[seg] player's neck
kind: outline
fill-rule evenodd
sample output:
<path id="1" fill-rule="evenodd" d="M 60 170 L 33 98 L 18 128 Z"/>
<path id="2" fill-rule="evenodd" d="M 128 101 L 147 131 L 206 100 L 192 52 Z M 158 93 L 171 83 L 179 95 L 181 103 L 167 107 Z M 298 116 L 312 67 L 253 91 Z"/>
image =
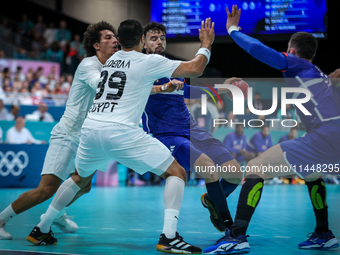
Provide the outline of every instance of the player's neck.
<path id="1" fill-rule="evenodd" d="M 128 51 L 126 52 L 133 51 L 141 52 L 141 49 L 139 45 L 131 48 L 122 48 L 123 51 Z"/>
<path id="2" fill-rule="evenodd" d="M 96 57 L 97 55 L 98 60 L 104 65 L 109 58 L 111 56 L 104 55 L 106 54 L 102 54 L 98 52 L 97 51 Z"/>

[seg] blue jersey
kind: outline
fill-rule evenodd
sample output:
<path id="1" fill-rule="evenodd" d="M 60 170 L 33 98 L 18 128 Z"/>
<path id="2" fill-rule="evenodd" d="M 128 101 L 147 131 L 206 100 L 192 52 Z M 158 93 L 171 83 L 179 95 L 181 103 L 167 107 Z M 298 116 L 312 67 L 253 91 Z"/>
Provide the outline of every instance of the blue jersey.
<path id="1" fill-rule="evenodd" d="M 264 138 L 262 135 L 263 134 L 259 131 L 260 132 L 255 133 L 247 145 L 247 151 L 252 152 L 259 153 L 259 152 L 261 153 L 272 147 L 272 140 L 270 135 Z"/>
<path id="2" fill-rule="evenodd" d="M 284 78 L 285 76 L 287 86 L 298 87 L 308 89 L 311 93 L 311 100 L 302 105 L 312 114 L 310 115 L 304 115 L 296 106 L 296 111 L 307 132 L 317 128 L 322 125 L 328 124 L 332 125 L 340 125 L 340 97 L 330 80 L 328 76 L 323 73 L 319 68 L 306 60 L 302 59 L 290 54 L 287 54 L 287 68 L 283 73 Z M 303 98 L 306 96 L 302 93 L 295 95 L 290 93 L 293 98 Z"/>
<path id="3" fill-rule="evenodd" d="M 283 53 L 278 52 L 266 46 L 261 42 L 238 31 L 232 31 L 231 36 L 235 42 L 247 52 L 260 61 L 272 67 L 283 71 L 283 75 L 286 80 L 287 85 L 293 87 L 299 87 L 307 89 L 311 92 L 311 100 L 302 105 L 312 114 L 308 116 L 304 115 L 298 108 L 296 108 L 298 116 L 306 128 L 306 131 L 309 132 L 323 125 L 327 125 L 330 129 L 339 130 L 340 122 L 340 95 L 332 85 L 330 79 L 313 64 L 306 60 L 297 57 L 291 54 Z M 302 98 L 306 96 L 301 93 L 287 94 L 292 98 Z"/>
<path id="4" fill-rule="evenodd" d="M 177 135 L 190 136 L 190 128 L 197 125 L 196 121 L 192 117 L 184 101 L 184 98 L 200 98 L 201 95 L 206 93 L 197 87 L 191 86 L 186 83 L 184 78 L 176 78 L 176 80 L 184 81 L 184 85 L 182 89 L 178 91 L 174 91 L 170 93 L 163 93 L 150 95 L 142 117 L 142 123 L 144 131 L 154 136 L 167 135 Z M 163 78 L 156 81 L 153 85 L 162 85 L 169 82 L 169 78 Z M 210 91 L 210 89 L 204 88 L 206 89 Z"/>
<path id="5" fill-rule="evenodd" d="M 235 131 L 232 133 L 228 134 L 225 138 L 223 142 L 224 146 L 227 148 L 229 152 L 233 152 L 235 156 L 236 161 L 241 162 L 239 161 L 243 161 L 244 157 L 244 155 L 238 155 L 239 151 L 246 149 L 247 146 L 246 137 L 243 133 L 241 136 L 238 136 Z"/>

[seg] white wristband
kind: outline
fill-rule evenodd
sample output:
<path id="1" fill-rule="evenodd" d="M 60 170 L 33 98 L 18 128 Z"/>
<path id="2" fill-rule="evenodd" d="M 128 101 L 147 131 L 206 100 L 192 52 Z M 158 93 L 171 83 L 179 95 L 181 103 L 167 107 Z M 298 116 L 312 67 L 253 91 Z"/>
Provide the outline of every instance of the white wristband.
<path id="1" fill-rule="evenodd" d="M 230 35 L 232 31 L 239 31 L 239 27 L 235 26 L 231 26 L 228 30 L 229 35 Z"/>
<path id="2" fill-rule="evenodd" d="M 195 56 L 198 55 L 204 55 L 207 59 L 209 64 L 209 62 L 211 54 L 210 50 L 206 48 L 200 48 L 196 54 Z"/>

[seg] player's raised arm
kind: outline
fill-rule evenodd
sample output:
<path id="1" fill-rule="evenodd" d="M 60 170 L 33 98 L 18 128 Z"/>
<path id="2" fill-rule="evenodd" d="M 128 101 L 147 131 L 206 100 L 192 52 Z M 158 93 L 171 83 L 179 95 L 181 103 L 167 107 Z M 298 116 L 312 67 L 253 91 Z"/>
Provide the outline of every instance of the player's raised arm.
<path id="1" fill-rule="evenodd" d="M 227 31 L 235 42 L 248 53 L 260 61 L 274 68 L 279 70 L 283 70 L 287 68 L 287 60 L 285 56 L 281 53 L 265 45 L 261 42 L 240 32 L 239 22 L 241 15 L 241 9 L 238 9 L 237 5 L 232 5 L 232 10 L 230 13 L 228 8 L 226 8 L 227 16 L 228 16 L 226 24 Z"/>
<path id="2" fill-rule="evenodd" d="M 215 37 L 214 26 L 214 22 L 211 22 L 211 18 L 207 18 L 206 20 L 201 22 L 201 27 L 199 30 L 199 38 L 202 43 L 201 46 L 196 55 L 192 60 L 188 61 L 183 61 L 177 68 L 172 75 L 172 77 L 196 77 L 201 76 L 206 66 L 209 61 L 211 53 L 211 45 L 213 42 Z"/>

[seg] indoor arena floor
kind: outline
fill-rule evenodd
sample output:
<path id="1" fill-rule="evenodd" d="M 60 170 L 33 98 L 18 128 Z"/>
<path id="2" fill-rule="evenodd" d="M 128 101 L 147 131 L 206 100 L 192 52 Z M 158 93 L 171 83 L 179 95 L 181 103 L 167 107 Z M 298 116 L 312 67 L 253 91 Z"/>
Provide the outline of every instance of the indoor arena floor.
<path id="1" fill-rule="evenodd" d="M 44 203 L 12 219 L 6 226 L 6 230 L 12 234 L 13 240 L 0 240 L 0 254 L 13 255 L 36 254 L 160 254 L 155 249 L 163 225 L 163 187 L 130 187 L 104 188 L 94 187 L 89 194 L 82 197 L 68 209 L 68 214 L 74 216 L 74 220 L 79 226 L 79 230 L 73 234 L 65 234 L 56 228 L 52 228 L 58 241 L 58 245 L 50 246 L 33 246 L 24 239 L 39 221 L 39 216 L 45 211 L 51 200 Z M 317 255 L 340 254 L 340 248 L 333 251 L 313 251 L 299 250 L 296 245 L 307 238 L 307 234 L 313 231 L 315 223 L 312 207 L 307 192 L 307 187 L 303 185 L 265 185 L 261 201 L 253 217 L 248 231 L 251 254 L 288 254 Z M 222 235 L 212 225 L 208 217 L 208 211 L 200 204 L 200 195 L 205 192 L 205 187 L 198 187 L 188 186 L 185 190 L 185 194 L 179 219 L 178 232 L 184 236 L 184 240 L 203 249 L 213 244 Z M 340 185 L 328 185 L 328 200 L 330 225 L 336 237 L 340 238 Z M 2 210 L 26 190 L 22 189 L 0 189 L 0 209 Z M 229 207 L 234 216 L 240 188 L 240 186 L 228 199 Z"/>

